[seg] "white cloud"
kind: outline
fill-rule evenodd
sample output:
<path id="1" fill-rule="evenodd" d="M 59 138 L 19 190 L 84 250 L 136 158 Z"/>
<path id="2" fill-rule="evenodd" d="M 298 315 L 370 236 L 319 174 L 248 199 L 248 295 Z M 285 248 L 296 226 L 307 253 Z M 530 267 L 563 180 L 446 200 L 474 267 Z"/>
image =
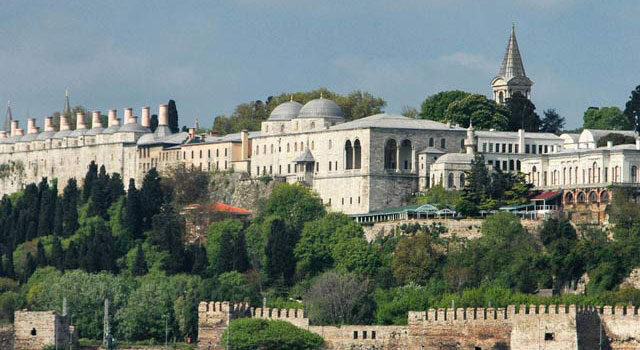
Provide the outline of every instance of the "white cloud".
<path id="1" fill-rule="evenodd" d="M 463 52 L 458 51 L 452 54 L 442 56 L 438 59 L 442 62 L 449 65 L 456 65 L 481 72 L 486 73 L 490 73 L 494 71 L 496 66 L 495 62 L 480 54 L 475 54 Z"/>

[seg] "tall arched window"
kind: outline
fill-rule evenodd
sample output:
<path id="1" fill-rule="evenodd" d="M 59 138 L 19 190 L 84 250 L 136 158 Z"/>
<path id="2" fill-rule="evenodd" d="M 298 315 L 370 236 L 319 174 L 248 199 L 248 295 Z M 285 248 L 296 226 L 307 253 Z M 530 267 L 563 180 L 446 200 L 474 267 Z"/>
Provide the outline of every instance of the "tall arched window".
<path id="1" fill-rule="evenodd" d="M 595 162 L 593 162 L 592 167 L 592 176 L 591 183 L 596 183 L 597 177 L 597 163 Z"/>
<path id="2" fill-rule="evenodd" d="M 430 138 L 429 139 L 429 147 L 434 147 L 434 138 L 432 137 Z"/>
<path id="3" fill-rule="evenodd" d="M 397 144 L 394 139 L 390 139 L 385 143 L 384 154 L 384 169 L 396 169 L 397 155 Z"/>
<path id="4" fill-rule="evenodd" d="M 466 177 L 464 172 L 459 175 L 459 187 L 462 188 L 466 185 L 465 184 Z"/>
<path id="5" fill-rule="evenodd" d="M 406 139 L 402 141 L 400 149 L 400 156 L 399 163 L 401 168 L 405 170 L 411 170 L 412 166 L 412 145 L 410 140 Z"/>
<path id="6" fill-rule="evenodd" d="M 444 138 L 443 137 L 440 141 L 440 148 L 441 148 L 445 149 L 446 147 L 446 139 Z"/>
<path id="7" fill-rule="evenodd" d="M 565 197 L 565 203 L 567 204 L 571 204 L 573 201 L 573 194 L 570 192 L 568 192 Z"/>
<path id="8" fill-rule="evenodd" d="M 354 169 L 360 169 L 361 167 L 361 147 L 360 142 L 357 138 L 354 143 Z"/>
<path id="9" fill-rule="evenodd" d="M 447 187 L 449 188 L 453 188 L 454 186 L 454 175 L 453 173 L 449 173 L 448 175 L 447 182 Z"/>
<path id="10" fill-rule="evenodd" d="M 586 199 L 585 197 L 585 193 L 583 192 L 579 192 L 577 196 L 577 202 L 580 203 L 584 203 Z"/>
<path id="11" fill-rule="evenodd" d="M 353 150 L 352 145 L 350 140 L 346 140 L 344 151 L 345 155 L 345 165 L 346 163 L 345 169 L 350 170 L 348 169 L 353 169 Z"/>
<path id="12" fill-rule="evenodd" d="M 535 185 L 536 185 L 537 175 L 536 177 L 537 170 L 536 166 L 533 166 L 532 168 L 531 183 Z"/>
<path id="13" fill-rule="evenodd" d="M 500 104 L 503 104 L 504 102 L 504 95 L 502 91 L 501 90 L 498 94 L 498 100 Z"/>
<path id="14" fill-rule="evenodd" d="M 589 194 L 589 202 L 592 203 L 597 203 L 598 201 L 598 196 L 596 192 L 595 191 L 591 191 Z"/>
<path id="15" fill-rule="evenodd" d="M 631 167 L 631 181 L 632 183 L 636 183 L 637 181 L 637 175 L 638 175 L 637 171 L 637 167 L 635 165 Z"/>
<path id="16" fill-rule="evenodd" d="M 280 132 L 283 133 L 284 133 L 285 129 L 285 127 L 286 126 L 282 125 L 280 127 Z"/>

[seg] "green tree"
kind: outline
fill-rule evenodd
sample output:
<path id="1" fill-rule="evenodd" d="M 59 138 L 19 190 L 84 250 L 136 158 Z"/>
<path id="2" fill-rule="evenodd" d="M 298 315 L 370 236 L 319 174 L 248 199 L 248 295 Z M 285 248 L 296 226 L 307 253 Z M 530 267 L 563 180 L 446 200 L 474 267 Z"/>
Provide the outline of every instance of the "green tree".
<path id="1" fill-rule="evenodd" d="M 325 209 L 319 196 L 308 188 L 301 185 L 279 184 L 274 189 L 266 204 L 264 213 L 265 217 L 273 215 L 277 216 L 283 220 L 287 230 L 298 236 L 301 231 L 305 222 L 316 220 L 325 215 Z"/>
<path id="2" fill-rule="evenodd" d="M 143 217 L 140 192 L 135 188 L 135 179 L 130 179 L 125 206 L 125 226 L 129 233 L 133 239 L 140 239 L 143 235 Z"/>
<path id="3" fill-rule="evenodd" d="M 180 131 L 179 126 L 178 113 L 175 101 L 171 98 L 168 103 L 168 119 L 169 127 L 172 133 L 176 133 Z"/>
<path id="4" fill-rule="evenodd" d="M 353 272 L 360 276 L 371 277 L 375 276 L 382 263 L 380 253 L 373 244 L 367 242 L 363 236 L 345 239 L 338 241 L 334 246 L 332 250 L 332 254 L 337 270 L 343 272 Z"/>
<path id="5" fill-rule="evenodd" d="M 625 105 L 624 115 L 627 119 L 629 123 L 634 126 L 634 130 L 639 130 L 640 120 L 640 84 L 635 89 L 631 91 L 631 95 Z"/>
<path id="6" fill-rule="evenodd" d="M 579 279 L 584 271 L 584 264 L 575 248 L 578 242 L 576 231 L 569 220 L 562 218 L 550 218 L 545 221 L 540 231 L 540 238 L 549 257 L 549 262 L 553 276 L 555 277 L 555 287 L 558 289 L 567 283 Z"/>
<path id="7" fill-rule="evenodd" d="M 45 236 L 51 234 L 55 215 L 55 200 L 57 196 L 57 192 L 51 191 L 47 182 L 47 178 L 43 178 L 39 185 L 40 199 L 40 209 L 38 212 L 39 217 L 38 224 L 38 236 Z"/>
<path id="8" fill-rule="evenodd" d="M 140 192 L 140 200 L 143 217 L 143 229 L 145 230 L 151 228 L 152 218 L 159 213 L 163 203 L 167 201 L 167 195 L 161 183 L 160 176 L 155 168 L 151 168 L 145 175 L 143 179 L 143 183 Z"/>
<path id="9" fill-rule="evenodd" d="M 565 118 L 559 115 L 555 109 L 551 108 L 543 111 L 544 116 L 540 122 L 540 126 L 539 131 L 544 132 L 558 134 L 563 130 L 565 123 Z"/>
<path id="10" fill-rule="evenodd" d="M 371 301 L 369 295 L 369 286 L 366 280 L 362 280 L 355 274 L 330 271 L 324 273 L 315 279 L 309 290 L 304 296 L 305 306 L 311 322 L 321 325 L 326 324 L 366 324 L 372 320 L 372 311 Z"/>
<path id="11" fill-rule="evenodd" d="M 208 191 L 203 191 L 203 189 L 207 189 L 209 184 L 209 176 L 207 172 L 195 167 L 188 167 L 183 164 L 169 168 L 163 180 L 172 191 L 174 201 L 180 206 L 193 203 L 203 202 L 208 200 Z"/>
<path id="12" fill-rule="evenodd" d="M 454 90 L 450 91 L 443 91 L 428 97 L 422 102 L 419 117 L 422 119 L 428 119 L 443 122 L 447 120 L 446 111 L 450 104 L 471 95 L 471 93 L 458 90 Z"/>
<path id="13" fill-rule="evenodd" d="M 54 235 L 53 239 L 50 257 L 49 261 L 51 265 L 55 267 L 60 270 L 64 270 L 64 254 L 61 243 L 58 237 Z"/>
<path id="14" fill-rule="evenodd" d="M 38 267 L 43 267 L 47 265 L 47 260 L 45 251 L 44 246 L 41 239 L 39 239 L 37 243 L 36 258 L 35 262 Z"/>
<path id="15" fill-rule="evenodd" d="M 631 130 L 633 126 L 618 107 L 589 107 L 585 112 L 583 118 L 584 121 L 583 126 L 584 129 L 594 129 L 617 130 Z"/>
<path id="16" fill-rule="evenodd" d="M 248 268 L 248 261 L 244 236 L 243 223 L 237 219 L 227 219 L 219 222 L 215 222 L 210 225 L 206 243 L 207 253 L 212 271 L 215 275 L 231 271 L 245 272 Z"/>
<path id="17" fill-rule="evenodd" d="M 406 284 L 412 282 L 422 285 L 426 285 L 427 281 L 437 272 L 438 268 L 444 261 L 444 249 L 435 243 L 432 236 L 427 232 L 421 231 L 415 235 L 404 238 L 397 245 L 393 257 L 393 271 L 396 278 L 401 282 Z"/>
<path id="18" fill-rule="evenodd" d="M 134 264 L 131 271 L 133 276 L 141 276 L 145 275 L 148 271 L 146 260 L 145 258 L 143 249 L 141 244 L 138 244 L 136 252 Z"/>
<path id="19" fill-rule="evenodd" d="M 467 128 L 471 119 L 475 128 L 484 129 L 509 130 L 509 111 L 507 107 L 497 104 L 493 101 L 488 99 L 484 96 L 476 94 L 470 94 L 464 98 L 451 102 L 445 112 L 445 120 Z"/>
<path id="20" fill-rule="evenodd" d="M 510 117 L 507 131 L 508 130 L 515 131 L 522 129 L 529 132 L 537 132 L 540 130 L 541 122 L 540 118 L 535 111 L 536 107 L 528 98 L 519 92 L 515 92 L 512 96 L 506 99 L 506 104 L 510 112 Z"/>
<path id="21" fill-rule="evenodd" d="M 281 281 L 287 285 L 291 283 L 295 270 L 295 263 L 293 251 L 295 244 L 285 225 L 285 221 L 277 216 L 269 216 L 263 224 L 263 234 L 266 238 L 265 255 L 266 260 L 265 267 L 265 272 L 271 281 Z"/>
<path id="22" fill-rule="evenodd" d="M 93 183 L 97 177 L 98 170 L 97 166 L 93 160 L 89 165 L 88 170 L 85 176 L 82 195 L 83 197 L 83 202 L 87 202 L 91 195 L 92 191 Z"/>
<path id="23" fill-rule="evenodd" d="M 616 133 L 610 133 L 600 138 L 597 142 L 597 147 L 606 147 L 608 142 L 611 141 L 613 145 L 628 144 L 635 144 L 636 137 L 630 136 L 626 136 L 622 134 Z"/>
<path id="24" fill-rule="evenodd" d="M 150 118 L 150 125 L 149 127 L 151 132 L 155 132 L 156 128 L 157 130 L 158 122 L 158 118 L 157 114 L 153 114 Z"/>
<path id="25" fill-rule="evenodd" d="M 164 268 L 171 274 L 180 272 L 183 268 L 184 251 L 183 246 L 184 220 L 175 210 L 173 206 L 167 203 L 163 205 L 159 213 L 152 218 L 152 231 L 150 237 L 150 242 L 160 250 L 169 253 L 164 263 Z"/>
<path id="26" fill-rule="evenodd" d="M 217 286 L 214 297 L 215 300 L 224 300 L 234 302 L 255 301 L 259 300 L 259 295 L 250 282 L 248 281 L 246 276 L 236 271 L 231 271 L 220 274 L 217 278 Z"/>
<path id="27" fill-rule="evenodd" d="M 63 217 L 64 215 L 63 224 L 64 231 L 63 236 L 67 237 L 74 234 L 78 227 L 78 197 L 79 193 L 77 185 L 75 178 L 68 179 L 68 181 L 63 191 L 62 201 Z"/>
<path id="28" fill-rule="evenodd" d="M 322 337 L 307 330 L 304 330 L 284 321 L 279 321 L 246 318 L 232 321 L 230 325 L 230 330 L 225 332 L 221 343 L 225 343 L 230 331 L 229 348 L 240 350 L 252 350 L 256 349 L 269 350 L 277 350 L 281 349 L 296 350 L 317 350 L 322 349 L 324 341 Z"/>

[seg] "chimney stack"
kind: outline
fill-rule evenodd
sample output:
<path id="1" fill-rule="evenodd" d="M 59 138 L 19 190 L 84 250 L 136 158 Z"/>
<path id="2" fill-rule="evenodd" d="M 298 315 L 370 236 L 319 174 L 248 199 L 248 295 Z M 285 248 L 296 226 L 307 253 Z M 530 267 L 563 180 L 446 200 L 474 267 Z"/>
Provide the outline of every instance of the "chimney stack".
<path id="1" fill-rule="evenodd" d="M 24 130 L 22 128 L 18 128 L 14 131 L 16 131 L 16 136 L 24 136 Z"/>
<path id="2" fill-rule="evenodd" d="M 241 160 L 246 160 L 248 159 L 250 155 L 249 134 L 248 130 L 245 129 L 241 131 Z"/>
<path id="3" fill-rule="evenodd" d="M 92 114 L 92 128 L 101 128 L 102 126 L 100 120 L 100 112 L 98 111 L 93 111 Z"/>
<path id="4" fill-rule="evenodd" d="M 132 108 L 125 108 L 124 111 L 124 116 L 123 118 L 124 124 L 129 124 L 131 123 L 131 119 L 133 115 L 132 112 Z"/>
<path id="5" fill-rule="evenodd" d="M 17 129 L 19 125 L 19 121 L 17 120 L 12 120 L 11 123 L 11 137 L 16 136 L 16 129 Z"/>
<path id="6" fill-rule="evenodd" d="M 36 122 L 35 118 L 29 118 L 27 121 L 27 133 L 30 134 L 34 134 L 38 133 L 38 129 L 36 126 Z"/>
<path id="7" fill-rule="evenodd" d="M 60 115 L 60 121 L 59 130 L 61 131 L 65 131 L 70 130 L 70 127 L 66 116 L 64 115 Z"/>
<path id="8" fill-rule="evenodd" d="M 607 148 L 612 148 L 613 146 L 613 142 L 611 141 L 607 141 Z"/>
<path id="9" fill-rule="evenodd" d="M 7 137 L 7 132 L 3 130 L 0 130 L 0 139 L 6 139 Z"/>
<path id="10" fill-rule="evenodd" d="M 86 125 L 84 119 L 84 113 L 82 112 L 77 112 L 76 115 L 76 129 L 86 129 Z"/>
<path id="11" fill-rule="evenodd" d="M 53 118 L 49 116 L 47 116 L 46 118 L 45 116 L 44 130 L 45 132 L 54 131 L 55 131 L 52 121 Z"/>
<path id="12" fill-rule="evenodd" d="M 188 138 L 189 140 L 193 140 L 195 137 L 196 129 L 194 128 L 189 128 L 188 133 Z"/>
<path id="13" fill-rule="evenodd" d="M 640 138 L 636 138 L 635 143 L 637 151 L 638 150 L 640 150 Z"/>
<path id="14" fill-rule="evenodd" d="M 108 113 L 108 127 L 117 126 L 117 110 L 115 109 L 110 109 Z"/>
<path id="15" fill-rule="evenodd" d="M 144 127 L 150 127 L 150 107 L 143 107 L 142 110 L 141 121 L 141 125 Z"/>
<path id="16" fill-rule="evenodd" d="M 158 125 L 161 126 L 168 126 L 168 105 L 164 104 L 159 105 Z"/>

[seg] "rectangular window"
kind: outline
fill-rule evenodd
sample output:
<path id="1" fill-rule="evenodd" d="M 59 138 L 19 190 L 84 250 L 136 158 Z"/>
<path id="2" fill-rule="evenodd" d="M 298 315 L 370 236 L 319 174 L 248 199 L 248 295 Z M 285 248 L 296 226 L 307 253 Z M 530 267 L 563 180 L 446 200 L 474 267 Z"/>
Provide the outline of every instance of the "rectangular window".
<path id="1" fill-rule="evenodd" d="M 544 340 L 547 341 L 553 341 L 554 339 L 554 333 L 545 333 L 545 337 Z"/>
<path id="2" fill-rule="evenodd" d="M 548 147 L 546 144 L 544 147 L 544 153 L 548 153 Z"/>
<path id="3" fill-rule="evenodd" d="M 259 167 L 260 166 L 256 167 L 256 175 L 260 175 L 260 168 Z"/>
<path id="4" fill-rule="evenodd" d="M 358 333 L 359 332 L 355 331 L 353 333 L 353 339 L 358 339 Z"/>
<path id="5" fill-rule="evenodd" d="M 508 153 L 512 153 L 512 150 L 513 144 L 509 144 L 508 147 Z"/>
<path id="6" fill-rule="evenodd" d="M 493 143 L 490 143 L 489 146 L 489 152 L 492 153 L 493 151 Z"/>
<path id="7" fill-rule="evenodd" d="M 371 331 L 371 339 L 376 339 L 376 331 Z"/>
<path id="8" fill-rule="evenodd" d="M 538 147 L 538 153 L 541 154 L 543 153 L 543 147 L 544 146 L 540 145 Z"/>
<path id="9" fill-rule="evenodd" d="M 362 331 L 362 339 L 367 339 L 367 331 Z"/>
<path id="10" fill-rule="evenodd" d="M 502 153 L 506 153 L 506 144 L 502 144 Z"/>
<path id="11" fill-rule="evenodd" d="M 513 145 L 516 147 L 514 147 L 515 149 L 515 153 L 519 153 L 519 145 L 517 144 Z"/>
<path id="12" fill-rule="evenodd" d="M 482 148 L 482 152 L 486 152 L 487 150 L 487 143 L 483 143 Z"/>
<path id="13" fill-rule="evenodd" d="M 508 169 L 507 162 L 506 160 L 502 162 L 502 169 L 504 169 L 506 171 Z"/>
<path id="14" fill-rule="evenodd" d="M 333 163 L 329 162 L 329 171 L 333 170 L 332 169 L 332 164 Z"/>
<path id="15" fill-rule="evenodd" d="M 272 167 L 270 164 L 269 170 L 269 174 L 272 174 Z M 226 160 L 225 162 L 225 168 L 226 166 Z"/>
<path id="16" fill-rule="evenodd" d="M 532 154 L 536 154 L 536 145 L 531 145 L 531 152 Z"/>
<path id="17" fill-rule="evenodd" d="M 488 165 L 493 166 L 493 160 L 488 160 Z"/>
<path id="18" fill-rule="evenodd" d="M 290 174 L 291 172 L 291 166 L 289 163 L 287 166 L 287 173 Z"/>
<path id="19" fill-rule="evenodd" d="M 530 153 L 530 147 L 527 143 L 527 145 L 525 145 L 525 153 L 528 153 L 526 154 Z"/>

